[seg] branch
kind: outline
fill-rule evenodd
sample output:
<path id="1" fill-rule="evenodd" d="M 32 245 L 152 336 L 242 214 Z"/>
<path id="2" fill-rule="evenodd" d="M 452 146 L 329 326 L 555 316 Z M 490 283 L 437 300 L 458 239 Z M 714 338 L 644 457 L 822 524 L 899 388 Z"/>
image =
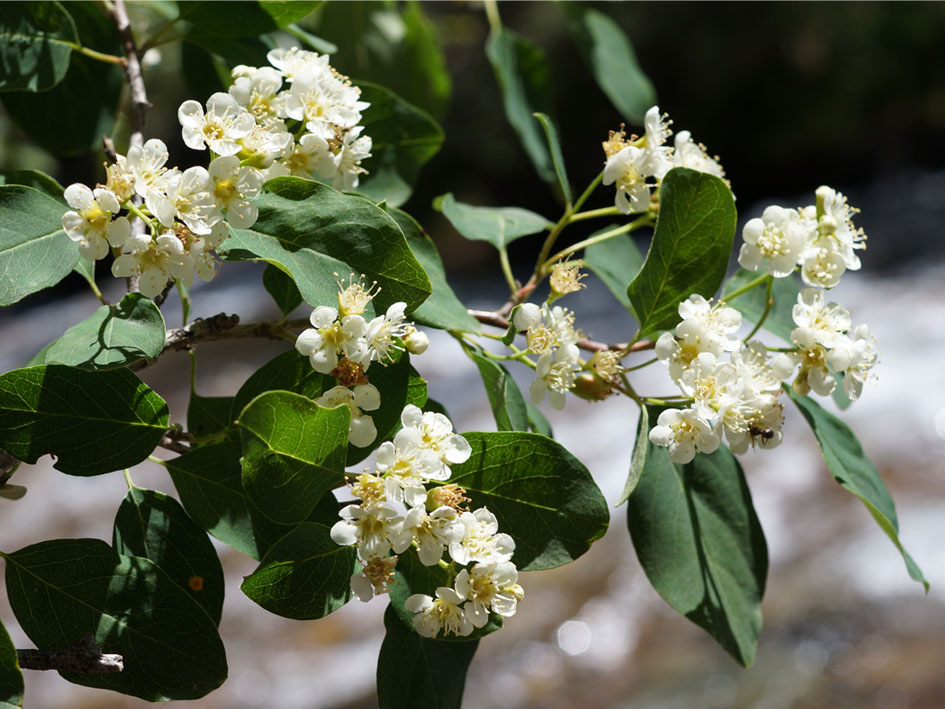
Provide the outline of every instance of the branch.
<path id="1" fill-rule="evenodd" d="M 118 654 L 103 654 L 100 646 L 94 643 L 92 635 L 87 633 L 71 648 L 56 651 L 31 649 L 17 650 L 18 663 L 21 669 L 42 670 L 53 670 L 86 674 L 109 673 L 118 673 L 123 671 L 123 657 Z"/>

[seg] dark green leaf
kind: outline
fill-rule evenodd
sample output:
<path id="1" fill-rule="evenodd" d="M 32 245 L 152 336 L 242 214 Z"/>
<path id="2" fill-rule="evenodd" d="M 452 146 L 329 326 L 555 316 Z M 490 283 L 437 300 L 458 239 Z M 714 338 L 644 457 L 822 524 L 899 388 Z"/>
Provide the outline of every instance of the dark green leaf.
<path id="1" fill-rule="evenodd" d="M 609 523 L 609 510 L 605 499 L 585 466 L 558 443 L 539 434 L 514 432 L 484 433 L 463 433 L 471 446 L 472 454 L 466 462 L 452 467 L 451 482 L 464 487 L 472 501 L 471 508 L 486 506 L 497 518 L 500 531 L 510 534 L 516 542 L 514 562 L 520 570 L 535 570 L 555 567 L 571 562 L 587 551 L 591 543 L 603 535 Z"/>
<path id="2" fill-rule="evenodd" d="M 73 268 L 73 272 L 81 276 L 91 286 L 96 287 L 95 280 L 95 261 L 90 260 L 80 257 Z"/>
<path id="3" fill-rule="evenodd" d="M 617 300 L 622 305 L 632 314 L 633 310 L 627 295 L 628 286 L 638 274 L 644 260 L 631 235 L 621 235 L 587 247 L 582 258 L 583 264 L 600 278 Z M 615 226 L 610 226 L 596 232 L 592 236 L 610 231 Z"/>
<path id="4" fill-rule="evenodd" d="M 195 437 L 199 438 L 219 433 L 234 425 L 234 419 L 230 417 L 235 397 L 202 397 L 192 390 L 187 412 L 187 431 Z"/>
<path id="5" fill-rule="evenodd" d="M 791 332 L 796 327 L 792 314 L 793 307 L 797 302 L 799 291 L 796 281 L 793 277 L 773 279 L 772 294 L 774 304 L 763 325 L 764 328 L 791 344 Z M 730 306 L 740 311 L 747 320 L 757 324 L 765 308 L 766 300 L 766 287 L 763 283 L 729 300 L 728 294 L 758 278 L 761 274 L 740 268 L 725 282 L 721 298 Z"/>
<path id="6" fill-rule="evenodd" d="M 293 349 L 276 356 L 251 375 L 238 391 L 234 399 L 229 420 L 235 420 L 248 403 L 259 395 L 271 390 L 285 390 L 314 399 L 322 394 L 325 377 L 313 369 L 308 358 Z"/>
<path id="7" fill-rule="evenodd" d="M 129 293 L 117 304 L 101 307 L 88 319 L 68 329 L 46 352 L 46 362 L 64 364 L 81 369 L 96 370 L 116 368 L 144 359 L 153 359 L 162 352 L 165 342 L 165 324 L 161 312 L 153 302 L 139 293 Z"/>
<path id="8" fill-rule="evenodd" d="M 553 432 L 549 422 L 540 410 L 529 402 L 525 401 L 526 410 L 528 415 L 529 429 L 534 432 L 545 436 L 549 438 L 553 438 Z"/>
<path id="9" fill-rule="evenodd" d="M 338 46 L 331 42 L 304 30 L 296 24 L 291 24 L 286 29 L 288 32 L 308 46 L 308 48 L 318 53 L 325 54 L 333 54 L 339 51 Z"/>
<path id="10" fill-rule="evenodd" d="M 372 137 L 371 157 L 362 161 L 362 166 L 369 172 L 361 178 L 357 190 L 376 202 L 386 201 L 390 207 L 399 207 L 409 199 L 421 167 L 439 151 L 444 139 L 443 130 L 430 115 L 381 86 L 359 80 L 358 85 L 362 90 L 361 99 L 372 104 L 363 113 L 361 123 L 364 127 L 364 134 Z"/>
<path id="11" fill-rule="evenodd" d="M 386 212 L 362 197 L 341 194 L 324 185 L 298 178 L 281 177 L 269 181 L 256 203 L 259 208 L 259 218 L 251 230 L 231 230 L 232 235 L 225 243 L 229 260 L 264 260 L 278 265 L 292 276 L 303 297 L 310 305 L 335 304 L 337 297 L 336 272 L 344 279 L 351 273 L 364 274 L 368 282 L 376 280 L 381 291 L 373 302 L 380 313 L 394 302 L 405 301 L 409 312 L 416 308 L 432 292 L 429 280 L 412 254 L 399 227 Z"/>
<path id="12" fill-rule="evenodd" d="M 545 133 L 556 176 L 564 198 L 567 205 L 570 205 L 572 201 L 572 196 L 569 182 L 567 176 L 565 165 L 556 129 L 552 120 L 545 113 L 535 113 L 534 117 L 540 122 Z"/>
<path id="13" fill-rule="evenodd" d="M 0 10 L 0 91 L 23 91 L 36 92 L 50 89 L 62 80 L 68 70 L 72 46 L 77 43 L 76 29 L 69 15 L 59 2 L 24 3 L 2 3 Z"/>
<path id="14" fill-rule="evenodd" d="M 0 185 L 21 185 L 31 187 L 60 202 L 68 208 L 64 195 L 64 188 L 52 177 L 38 170 L 0 170 Z"/>
<path id="15" fill-rule="evenodd" d="M 160 568 L 148 559 L 119 555 L 104 542 L 96 539 L 49 540 L 6 555 L 6 583 L 12 609 L 25 633 L 42 650 L 59 650 L 71 647 L 88 632 L 105 653 L 118 653 L 124 657 L 124 671 L 112 674 L 63 674 L 72 683 L 118 691 L 152 701 L 200 698 L 221 685 L 227 676 L 225 652 L 214 623 L 207 613 Z"/>
<path id="16" fill-rule="evenodd" d="M 498 430 L 503 431 L 529 431 L 528 414 L 523 396 L 513 378 L 502 364 L 476 352 L 469 353 L 480 372 Z"/>
<path id="17" fill-rule="evenodd" d="M 752 503 L 750 492 L 739 463 L 724 444 L 712 455 L 698 454 L 692 463 L 681 465 L 671 463 L 666 449 L 650 443 L 639 484 L 628 499 L 628 526 L 636 553 L 649 580 L 668 604 L 704 629 L 740 664 L 748 667 L 753 662 L 762 623 L 760 605 L 765 586 L 768 563 L 766 543 Z"/>
<path id="18" fill-rule="evenodd" d="M 406 400 L 405 404 L 411 404 L 419 408 L 424 409 L 428 401 L 427 390 L 427 383 L 417 371 L 411 365 L 409 373 Z"/>
<path id="19" fill-rule="evenodd" d="M 603 92 L 626 119 L 638 125 L 642 124 L 646 111 L 656 103 L 656 95 L 652 84 L 639 67 L 635 54 L 629 40 L 619 26 L 604 13 L 580 3 L 564 3 L 564 7 L 569 17 L 571 30 L 583 57 Z"/>
<path id="20" fill-rule="evenodd" d="M 271 391 L 254 398 L 239 415 L 239 424 L 243 449 L 243 487 L 249 497 L 265 516 L 277 523 L 288 524 L 304 521 L 323 494 L 343 481 L 347 446 L 350 410 L 343 406 L 332 409 L 324 409 L 305 397 L 287 391 Z"/>
<path id="21" fill-rule="evenodd" d="M 902 555 L 908 572 L 912 579 L 923 584 L 927 592 L 929 586 L 921 570 L 901 544 L 898 534 L 898 522 L 893 500 L 875 467 L 863 450 L 861 445 L 851 430 L 838 418 L 823 409 L 811 397 L 797 395 L 790 387 L 785 386 L 786 391 L 811 426 L 831 475 L 846 489 L 861 499 L 878 524 L 889 537 Z"/>
<path id="22" fill-rule="evenodd" d="M 68 474 L 88 476 L 101 474 L 132 466 L 147 458 L 166 432 L 168 425 L 168 411 L 166 402 L 126 369 L 89 372 L 59 365 L 46 365 L 10 371 L 0 376 L 0 445 L 18 459 L 34 464 L 39 456 L 48 453 L 57 456 L 56 469 Z"/>
<path id="23" fill-rule="evenodd" d="M 63 232 L 61 219 L 67 208 L 61 203 L 31 187 L 13 185 L 0 186 L 0 306 L 9 305 L 30 294 L 56 284 L 69 274 L 79 258 L 77 245 Z"/>
<path id="24" fill-rule="evenodd" d="M 405 707 L 423 707 L 431 709 L 453 709 L 461 706 L 467 671 L 478 645 L 478 640 L 464 643 L 448 643 L 422 637 L 405 625 L 398 616 L 392 605 L 389 605 L 384 616 L 386 634 L 378 658 L 376 687 L 380 709 L 401 709 Z"/>
<path id="25" fill-rule="evenodd" d="M 220 622 L 224 596 L 224 581 L 222 567 L 212 544 L 204 531 L 186 513 L 177 501 L 161 492 L 133 487 L 128 492 L 117 512 L 113 532 L 113 547 L 120 555 L 143 557 L 152 561 L 178 586 L 204 609 L 217 626 Z"/>
<path id="26" fill-rule="evenodd" d="M 201 102 L 206 101 L 213 93 L 226 91 L 232 78 L 222 72 L 222 61 L 213 57 L 211 52 L 204 47 L 203 38 L 198 35 L 195 39 L 181 42 L 180 48 L 181 54 L 181 65 L 187 67 L 187 71 L 183 72 L 183 77 L 188 95 Z M 219 38 L 210 38 L 214 40 Z"/>
<path id="27" fill-rule="evenodd" d="M 628 287 L 627 294 L 637 316 L 642 334 L 647 336 L 671 328 L 679 321 L 678 304 L 695 292 L 707 298 L 713 297 L 724 278 L 732 248 L 735 228 L 736 214 L 732 193 L 722 180 L 712 175 L 683 168 L 673 168 L 664 178 L 660 192 L 660 210 L 651 246 L 640 272 Z"/>
<path id="28" fill-rule="evenodd" d="M 343 606 L 351 598 L 350 577 L 361 569 L 354 546 L 340 546 L 329 537 L 330 527 L 321 524 L 303 523 L 296 527 L 273 545 L 265 555 L 259 567 L 242 582 L 241 589 L 249 598 L 267 610 L 279 616 L 301 620 L 319 619 Z"/>
<path id="29" fill-rule="evenodd" d="M 398 209 L 391 209 L 390 213 L 404 234 L 409 247 L 429 278 L 433 290 L 432 295 L 413 312 L 411 318 L 416 323 L 447 330 L 459 330 L 467 332 L 477 333 L 481 331 L 478 321 L 471 316 L 448 284 L 442 261 L 433 241 L 410 215 Z"/>
<path id="30" fill-rule="evenodd" d="M 502 94 L 506 117 L 518 135 L 523 147 L 544 181 L 551 182 L 556 179 L 551 158 L 541 129 L 532 116 L 537 112 L 551 114 L 551 90 L 550 71 L 544 51 L 527 40 L 503 27 L 500 31 L 490 33 L 486 43 L 486 54 L 492 66 Z"/>
<path id="31" fill-rule="evenodd" d="M 24 686 L 22 674 L 18 664 L 16 650 L 4 626 L 0 622 L 0 709 L 18 709 L 22 706 Z"/>
<path id="32" fill-rule="evenodd" d="M 207 34 L 231 37 L 253 37 L 283 28 L 301 19 L 317 6 L 318 2 L 308 1 L 280 2 L 263 0 L 254 2 L 240 1 L 189 2 L 179 1 L 180 17 Z"/>
<path id="33" fill-rule="evenodd" d="M 434 206 L 439 209 L 457 231 L 467 239 L 492 243 L 497 248 L 502 249 L 515 240 L 524 236 L 541 232 L 551 228 L 553 224 L 540 215 L 518 207 L 480 207 L 466 204 L 456 201 L 450 192 L 437 200 Z"/>
<path id="34" fill-rule="evenodd" d="M 265 289 L 273 298 L 283 315 L 287 315 L 302 303 L 302 297 L 292 278 L 273 264 L 269 263 L 264 270 L 262 279 Z"/>
<path id="35" fill-rule="evenodd" d="M 187 33 L 184 48 L 187 57 L 195 57 L 200 55 L 187 49 L 187 44 L 192 43 L 212 55 L 209 65 L 202 56 L 194 71 L 212 72 L 204 76 L 203 80 L 195 83 L 205 89 L 218 82 L 220 91 L 227 90 L 232 81 L 230 69 L 241 64 L 252 66 L 268 66 L 267 54 L 276 44 L 266 35 L 255 37 L 234 37 L 226 35 L 217 35 L 206 32 L 198 28 L 193 28 Z M 193 94 L 202 102 L 206 101 L 210 94 Z"/>
<path id="36" fill-rule="evenodd" d="M 638 485 L 645 466 L 649 441 L 648 436 L 650 428 L 649 421 L 649 409 L 645 406 L 641 406 L 637 429 L 637 433 L 631 460 L 630 470 L 622 494 L 614 507 L 618 507 L 627 501 Z"/>

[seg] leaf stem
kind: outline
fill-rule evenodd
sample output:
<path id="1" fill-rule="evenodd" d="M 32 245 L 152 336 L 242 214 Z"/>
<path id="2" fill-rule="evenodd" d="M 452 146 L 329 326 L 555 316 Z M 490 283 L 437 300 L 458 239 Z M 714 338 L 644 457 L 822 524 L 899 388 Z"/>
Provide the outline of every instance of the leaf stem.
<path id="1" fill-rule="evenodd" d="M 572 214 L 570 218 L 570 223 L 605 216 L 616 216 L 620 214 L 619 210 L 615 207 L 606 207 Z"/>
<path id="2" fill-rule="evenodd" d="M 774 279 L 769 273 L 765 273 L 729 294 L 722 296 L 724 300 L 729 301 L 760 285 L 769 279 Z"/>
<path id="3" fill-rule="evenodd" d="M 518 285 L 511 270 L 507 249 L 504 245 L 499 249 L 500 263 L 503 274 L 510 289 L 510 294 L 514 296 L 518 289 Z"/>
<path id="4" fill-rule="evenodd" d="M 772 295 L 773 283 L 773 278 L 769 278 L 766 287 L 766 302 L 764 310 L 761 317 L 752 330 L 744 339 L 745 343 L 749 342 L 760 329 L 768 316 L 773 306 L 774 302 Z"/>
<path id="5" fill-rule="evenodd" d="M 484 0 L 484 7 L 490 27 L 491 31 L 497 34 L 502 31 L 502 25 L 496 0 Z"/>
<path id="6" fill-rule="evenodd" d="M 568 255 L 588 246 L 608 240 L 632 231 L 638 228 L 652 223 L 653 217 L 651 213 L 647 213 L 633 221 L 620 227 L 617 227 L 604 233 L 598 234 L 576 243 L 560 251 L 549 258 L 541 267 L 542 273 L 546 273 L 548 268 L 554 263 Z"/>
<path id="7" fill-rule="evenodd" d="M 123 469 L 124 478 L 129 489 L 130 490 L 137 488 L 132 479 L 129 468 Z"/>
<path id="8" fill-rule="evenodd" d="M 654 358 L 635 366 L 623 368 L 625 372 L 635 371 L 647 367 L 660 360 L 658 358 Z"/>

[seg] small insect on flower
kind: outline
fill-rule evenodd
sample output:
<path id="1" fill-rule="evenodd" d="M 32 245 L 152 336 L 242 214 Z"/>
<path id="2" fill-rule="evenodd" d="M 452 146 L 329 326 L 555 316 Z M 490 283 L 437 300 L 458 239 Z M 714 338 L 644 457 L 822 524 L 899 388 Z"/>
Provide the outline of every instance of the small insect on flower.
<path id="1" fill-rule="evenodd" d="M 763 428 L 756 425 L 750 425 L 748 431 L 748 432 L 752 439 L 753 445 L 755 437 L 760 437 L 763 442 L 769 442 L 775 435 L 775 431 L 770 428 Z"/>

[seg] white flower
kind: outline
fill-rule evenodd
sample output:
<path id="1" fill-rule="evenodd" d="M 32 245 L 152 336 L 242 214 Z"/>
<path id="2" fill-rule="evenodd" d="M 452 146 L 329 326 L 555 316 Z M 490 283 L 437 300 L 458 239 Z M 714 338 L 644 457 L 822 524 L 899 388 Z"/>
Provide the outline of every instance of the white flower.
<path id="1" fill-rule="evenodd" d="M 838 245 L 834 240 L 827 238 L 819 238 L 808 242 L 802 257 L 802 264 L 801 273 L 802 279 L 807 285 L 829 289 L 836 286 L 847 267 L 843 257 L 839 250 Z"/>
<path id="2" fill-rule="evenodd" d="M 199 102 L 192 100 L 185 101 L 178 109 L 178 119 L 183 129 L 183 138 L 186 145 L 194 150 L 202 150 L 207 147 L 218 155 L 235 155 L 240 151 L 241 147 L 238 141 L 248 135 L 256 124 L 253 115 L 241 107 L 233 96 L 218 91 L 208 99 L 206 114 Z"/>
<path id="3" fill-rule="evenodd" d="M 852 322 L 848 311 L 834 302 L 825 303 L 824 292 L 813 288 L 805 288 L 800 291 L 797 304 L 793 305 L 792 316 L 798 327 L 792 331 L 792 341 L 812 341 L 830 348 L 834 347 L 851 327 Z"/>
<path id="4" fill-rule="evenodd" d="M 271 119 L 263 123 L 254 125 L 251 131 L 245 136 L 239 139 L 240 149 L 237 154 L 244 165 L 265 168 L 271 165 L 275 160 L 288 152 L 293 144 L 293 136 L 286 128 L 285 124 L 279 119 Z"/>
<path id="5" fill-rule="evenodd" d="M 650 154 L 643 148 L 629 145 L 607 159 L 603 173 L 603 185 L 616 184 L 615 206 L 623 214 L 628 214 L 646 211 L 650 205 L 651 186 L 645 180 L 653 175 L 653 166 Z"/>
<path id="6" fill-rule="evenodd" d="M 458 520 L 458 512 L 451 507 L 441 506 L 428 515 L 423 505 L 410 508 L 407 513 L 402 524 L 391 537 L 394 552 L 398 554 L 406 551 L 415 540 L 418 546 L 418 554 L 422 564 L 428 566 L 434 566 L 440 561 L 445 546 L 463 539 L 464 525 Z"/>
<path id="7" fill-rule="evenodd" d="M 62 218 L 62 226 L 69 238 L 78 243 L 80 255 L 89 260 L 95 260 L 103 258 L 108 254 L 109 246 L 121 246 L 130 234 L 130 225 L 126 217 L 119 217 L 112 222 L 112 218 L 121 208 L 116 196 L 110 190 L 97 188 L 93 191 L 83 184 L 75 183 L 66 188 L 64 196 L 68 204 L 78 211 L 67 211 Z"/>
<path id="8" fill-rule="evenodd" d="M 802 224 L 798 212 L 773 205 L 765 209 L 761 218 L 754 218 L 748 221 L 743 229 L 743 241 L 738 258 L 739 264 L 747 270 L 756 271 L 764 264 L 768 272 L 777 277 L 785 277 L 791 274 L 804 252 L 807 241 L 807 231 Z"/>
<path id="9" fill-rule="evenodd" d="M 367 344 L 368 348 L 364 361 L 357 360 L 366 370 L 372 360 L 381 362 L 388 358 L 391 349 L 398 347 L 393 341 L 393 337 L 400 337 L 404 330 L 404 313 L 406 306 L 406 302 L 395 302 L 389 306 L 384 316 L 377 316 L 369 322 L 363 332 L 357 335 L 363 337 Z"/>
<path id="10" fill-rule="evenodd" d="M 317 74 L 303 73 L 295 75 L 291 90 L 293 101 L 297 100 L 301 106 L 306 130 L 324 137 L 334 131 L 352 128 L 361 121 L 361 112 L 370 105 L 359 100 L 360 90 L 345 79 L 328 72 L 323 71 Z"/>
<path id="11" fill-rule="evenodd" d="M 333 178 L 337 170 L 337 164 L 326 139 L 313 133 L 305 133 L 281 161 L 289 173 L 295 176 L 310 178 L 316 173 L 325 180 Z"/>
<path id="12" fill-rule="evenodd" d="M 831 238 L 837 243 L 839 252 L 844 261 L 846 268 L 850 270 L 856 270 L 860 268 L 860 260 L 853 250 L 866 249 L 866 236 L 862 229 L 854 227 L 852 223 L 852 217 L 858 210 L 850 207 L 845 196 L 827 186 L 821 186 L 816 191 L 817 202 L 818 226 L 821 235 L 826 238 Z"/>
<path id="13" fill-rule="evenodd" d="M 339 353 L 343 352 L 353 361 L 359 361 L 350 355 L 366 348 L 357 341 L 364 338 L 359 335 L 367 328 L 362 317 L 355 315 L 345 316 L 342 321 L 338 321 L 338 310 L 329 306 L 318 306 L 311 314 L 310 321 L 314 327 L 303 331 L 296 340 L 296 349 L 302 354 L 308 356 L 314 369 L 322 374 L 330 374 L 338 365 Z"/>
<path id="14" fill-rule="evenodd" d="M 672 158 L 672 166 L 677 167 L 682 167 L 714 175 L 724 180 L 724 170 L 715 158 L 709 156 L 704 145 L 695 143 L 691 138 L 691 134 L 687 129 L 676 133 Z"/>
<path id="15" fill-rule="evenodd" d="M 222 156 L 211 161 L 208 172 L 213 184 L 213 196 L 220 208 L 226 209 L 227 222 L 236 228 L 250 228 L 255 222 L 258 216 L 258 209 L 251 201 L 259 195 L 263 182 L 262 173 L 251 167 L 241 167 L 239 158 L 235 156 Z"/>
<path id="16" fill-rule="evenodd" d="M 712 421 L 719 417 L 724 417 L 727 409 L 739 401 L 744 385 L 735 366 L 726 362 L 720 362 L 710 353 L 700 353 L 685 371 L 677 382 L 680 389 L 686 396 L 693 398 L 692 408 L 699 416 L 707 421 Z"/>
<path id="17" fill-rule="evenodd" d="M 715 350 L 736 351 L 741 345 L 740 340 L 734 336 L 741 324 L 741 314 L 736 310 L 726 306 L 724 302 L 719 301 L 713 305 L 701 295 L 693 294 L 679 305 L 678 312 L 683 321 L 676 326 L 676 334 L 680 339 L 687 340 L 703 338 L 707 341 L 708 350 L 719 356 L 721 352 Z"/>
<path id="18" fill-rule="evenodd" d="M 373 144 L 372 139 L 368 136 L 360 136 L 364 126 L 355 126 L 346 132 L 342 140 L 339 150 L 334 159 L 336 165 L 332 186 L 336 189 L 352 190 L 359 185 L 359 175 L 368 172 L 360 166 L 361 161 L 370 157 Z"/>
<path id="19" fill-rule="evenodd" d="M 205 235 L 209 234 L 215 224 L 221 220 L 222 216 L 211 193 L 210 175 L 206 169 L 198 165 L 187 169 L 182 173 L 175 173 L 168 181 L 166 187 L 166 196 L 171 209 L 170 214 L 156 214 L 163 225 L 170 227 L 174 226 L 174 216 L 180 218 L 194 234 Z"/>
<path id="20" fill-rule="evenodd" d="M 487 624 L 490 610 L 502 616 L 507 617 L 514 615 L 517 609 L 517 603 L 524 598 L 524 591 L 518 583 L 518 573 L 515 565 L 510 562 L 500 562 L 485 564 L 477 564 L 470 570 L 462 569 L 456 579 L 456 589 L 459 594 L 469 599 L 464 607 L 474 627 L 481 628 Z"/>
<path id="21" fill-rule="evenodd" d="M 452 559 L 459 564 L 465 565 L 471 562 L 492 563 L 509 561 L 514 553 L 515 541 L 507 534 L 499 532 L 496 517 L 483 506 L 472 512 L 463 512 L 459 518 L 464 528 L 463 539 L 449 544 L 449 552 Z"/>
<path id="22" fill-rule="evenodd" d="M 391 548 L 389 536 L 392 527 L 402 521 L 396 508 L 390 503 L 382 502 L 369 505 L 347 505 L 338 514 L 343 519 L 331 527 L 330 534 L 333 541 L 342 546 L 358 544 L 358 552 L 362 559 L 368 560 L 381 557 L 386 557 Z"/>
<path id="23" fill-rule="evenodd" d="M 289 49 L 278 48 L 269 51 L 267 58 L 272 65 L 281 71 L 284 76 L 291 82 L 300 75 L 316 76 L 330 72 L 327 55 L 320 55 L 314 52 L 303 50 L 296 47 Z"/>
<path id="24" fill-rule="evenodd" d="M 667 409 L 660 414 L 657 423 L 649 433 L 649 440 L 656 445 L 669 447 L 668 455 L 673 463 L 683 464 L 691 462 L 697 453 L 713 453 L 718 447 L 721 441 L 718 435 L 693 409 Z"/>
<path id="25" fill-rule="evenodd" d="M 163 192 L 166 180 L 164 176 L 167 170 L 165 166 L 168 158 L 168 150 L 165 144 L 160 139 L 150 139 L 141 146 L 131 146 L 126 157 L 118 156 L 119 170 L 123 173 L 134 175 L 134 192 L 145 199 L 153 192 Z"/>
<path id="26" fill-rule="evenodd" d="M 439 587 L 436 591 L 436 599 L 424 594 L 415 594 L 407 598 L 404 605 L 407 610 L 416 614 L 413 619 L 414 627 L 421 636 L 435 638 L 442 629 L 446 635 L 467 636 L 473 632 L 474 627 L 466 612 L 460 605 L 465 599 L 453 589 L 448 587 Z"/>
<path id="27" fill-rule="evenodd" d="M 536 364 L 536 378 L 532 383 L 529 390 L 530 401 L 535 404 L 540 404 L 543 400 L 546 392 L 548 392 L 550 405 L 557 410 L 563 410 L 566 402 L 566 394 L 574 385 L 576 374 L 579 368 L 575 359 L 572 359 L 569 350 L 562 348 L 541 355 Z"/>
<path id="28" fill-rule="evenodd" d="M 121 255 L 116 258 L 112 265 L 112 273 L 117 277 L 127 277 L 135 274 L 139 274 L 139 289 L 142 294 L 150 298 L 158 295 L 163 290 L 171 276 L 170 268 L 183 266 L 184 246 L 175 234 L 168 232 L 153 239 L 147 234 L 129 237 L 123 246 Z"/>
<path id="29" fill-rule="evenodd" d="M 541 322 L 542 314 L 540 306 L 530 303 L 523 303 L 515 308 L 513 316 L 513 323 L 517 331 L 521 332 L 527 330 Z"/>
<path id="30" fill-rule="evenodd" d="M 791 385 L 799 395 L 806 395 L 812 390 L 822 396 L 830 395 L 837 384 L 828 367 L 837 364 L 844 366 L 845 349 L 841 348 L 829 350 L 815 340 L 812 331 L 799 328 L 791 333 L 798 350 L 790 353 L 782 353 L 775 357 L 772 363 L 773 368 L 780 378 L 785 379 L 789 378 L 796 367 L 800 365 L 799 373 Z"/>
<path id="31" fill-rule="evenodd" d="M 870 335 L 867 325 L 858 325 L 853 332 L 853 337 L 838 346 L 837 350 L 845 350 L 845 355 L 848 361 L 844 368 L 837 367 L 838 371 L 844 371 L 843 383 L 844 394 L 852 401 L 858 399 L 862 392 L 863 385 L 870 374 L 872 369 L 878 362 L 877 342 L 876 338 Z"/>
<path id="32" fill-rule="evenodd" d="M 428 349 L 429 343 L 429 339 L 425 332 L 418 330 L 412 326 L 408 325 L 403 335 L 403 339 L 406 350 L 413 355 L 421 355 Z"/>
<path id="33" fill-rule="evenodd" d="M 776 395 L 769 394 L 756 396 L 746 389 L 743 393 L 743 400 L 728 410 L 723 420 L 726 438 L 733 453 L 744 454 L 750 445 L 770 449 L 778 446 L 782 440 L 783 408 L 778 402 Z"/>
<path id="34" fill-rule="evenodd" d="M 387 498 L 399 502 L 403 502 L 412 507 L 423 506 L 428 498 L 424 480 L 430 479 L 431 473 L 435 474 L 443 468 L 439 457 L 434 451 L 421 448 L 422 438 L 417 429 L 410 429 L 406 432 L 399 431 L 394 442 L 386 441 L 380 445 L 376 452 L 376 465 L 378 472 L 386 474 L 385 481 L 385 493 Z"/>
<path id="35" fill-rule="evenodd" d="M 418 449 L 433 451 L 440 462 L 441 468 L 426 473 L 426 477 L 437 480 L 447 480 L 451 474 L 448 465 L 463 463 L 470 458 L 471 447 L 464 437 L 453 432 L 452 422 L 444 415 L 434 412 L 423 412 L 415 405 L 409 404 L 403 410 L 401 416 L 402 428 L 394 438 L 395 446 L 398 442 L 398 435 L 403 440 L 412 429 L 419 437 Z"/>
<path id="36" fill-rule="evenodd" d="M 282 74 L 273 68 L 267 67 L 259 68 L 240 66 L 234 67 L 233 73 L 234 80 L 228 91 L 240 105 L 244 107 L 259 121 L 275 117 L 283 113 L 281 102 L 278 95 L 282 85 Z"/>
<path id="37" fill-rule="evenodd" d="M 350 389 L 344 386 L 336 386 L 324 393 L 316 399 L 315 403 L 326 408 L 332 408 L 342 405 L 347 406 L 350 412 L 349 433 L 349 442 L 353 445 L 359 447 L 367 447 L 374 441 L 377 435 L 377 431 L 371 416 L 363 414 L 363 410 L 377 410 L 381 405 L 380 395 L 376 387 L 370 384 L 359 384 Z"/>

